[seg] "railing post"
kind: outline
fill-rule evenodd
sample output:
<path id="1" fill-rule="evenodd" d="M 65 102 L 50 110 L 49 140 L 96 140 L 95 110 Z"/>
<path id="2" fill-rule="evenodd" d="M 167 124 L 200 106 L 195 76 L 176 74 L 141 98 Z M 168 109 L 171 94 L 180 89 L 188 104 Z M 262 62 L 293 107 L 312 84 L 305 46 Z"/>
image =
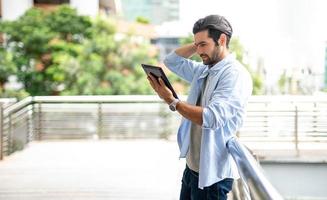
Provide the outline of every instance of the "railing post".
<path id="1" fill-rule="evenodd" d="M 266 126 L 264 130 L 265 134 L 266 137 L 270 135 L 268 134 L 271 133 L 269 123 L 268 112 L 271 112 L 269 111 L 268 110 L 268 106 L 269 108 L 268 102 L 265 102 L 264 105 L 265 105 L 264 110 L 265 108 L 264 113 L 265 113 L 264 116 L 264 120 L 265 126 Z"/>
<path id="2" fill-rule="evenodd" d="M 4 125 L 3 120 L 3 106 L 2 108 L 3 104 L 1 102 L 0 105 L 0 160 L 4 159 L 3 158 L 3 123 Z"/>
<path id="3" fill-rule="evenodd" d="M 317 103 L 318 102 L 314 102 L 313 117 L 313 135 L 317 135 L 317 130 L 318 118 L 318 114 L 317 110 L 318 112 L 317 106 L 318 108 Z"/>
<path id="4" fill-rule="evenodd" d="M 294 138 L 295 146 L 296 156 L 299 156 L 299 152 L 298 143 L 299 143 L 298 138 L 298 108 L 295 104 L 295 121 L 294 134 Z"/>
<path id="5" fill-rule="evenodd" d="M 41 106 L 42 102 L 38 102 L 38 121 L 37 136 L 37 140 L 41 140 L 43 138 L 41 137 L 42 131 L 42 107 L 41 109 L 42 105 Z"/>
<path id="6" fill-rule="evenodd" d="M 32 103 L 31 116 L 30 115 L 31 121 L 31 138 L 32 140 L 36 140 L 37 130 L 38 126 L 37 128 L 36 121 L 36 104 Z"/>
<path id="7" fill-rule="evenodd" d="M 97 118 L 97 135 L 100 140 L 103 136 L 102 135 L 102 124 L 103 126 L 102 121 L 102 103 L 98 103 L 98 107 Z"/>
<path id="8" fill-rule="evenodd" d="M 26 121 L 27 131 L 26 140 L 28 144 L 31 140 L 32 132 L 33 128 L 32 130 L 33 127 L 32 124 L 33 124 L 31 115 L 32 115 L 33 110 L 33 106 L 31 105 L 27 107 L 27 114 Z"/>
<path id="9" fill-rule="evenodd" d="M 12 119 L 12 115 L 11 113 L 8 117 L 9 130 L 8 131 L 8 144 L 7 142 L 8 146 L 7 155 L 11 154 L 13 150 L 13 132 L 12 128 L 13 129 Z"/>

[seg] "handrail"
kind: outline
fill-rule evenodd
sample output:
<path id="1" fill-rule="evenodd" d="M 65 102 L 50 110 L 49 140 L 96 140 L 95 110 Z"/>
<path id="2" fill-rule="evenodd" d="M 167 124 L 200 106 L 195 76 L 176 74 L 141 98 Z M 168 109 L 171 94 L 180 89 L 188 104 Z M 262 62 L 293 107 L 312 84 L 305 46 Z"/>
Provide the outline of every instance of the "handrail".
<path id="1" fill-rule="evenodd" d="M 300 102 L 298 103 L 311 102 L 313 101 L 318 102 L 326 102 L 327 98 L 327 95 L 316 95 L 312 96 L 304 95 L 264 95 L 257 95 L 255 96 L 251 96 L 249 100 L 249 102 L 253 102 L 257 103 L 258 102 L 260 103 L 265 102 L 269 103 L 270 102 Z"/>
<path id="2" fill-rule="evenodd" d="M 27 97 L 24 99 L 14 104 L 9 106 L 5 109 L 4 110 L 4 116 L 7 116 L 21 109 L 30 104 L 39 103 L 104 103 L 108 102 L 113 103 L 132 103 L 136 102 L 141 103 L 154 103 L 163 101 L 157 96 L 153 95 L 132 95 L 134 96 L 126 95 L 122 95 L 104 96 L 98 95 L 100 96 L 96 96 L 92 95 L 94 96 L 43 96 Z"/>
<path id="3" fill-rule="evenodd" d="M 17 103 L 15 105 L 19 104 L 23 104 L 29 101 L 31 103 L 39 102 L 60 103 L 64 102 L 81 103 L 86 102 L 84 103 L 105 102 L 113 102 L 111 103 L 118 102 L 159 102 L 162 100 L 158 96 L 154 95 L 85 95 L 83 96 L 42 96 L 28 97 Z M 251 96 L 248 102 L 255 103 L 283 102 L 293 103 L 298 102 L 300 103 L 305 102 L 322 102 L 327 103 L 327 96 Z M 185 100 L 187 96 L 181 95 L 181 99 Z"/>
<path id="4" fill-rule="evenodd" d="M 246 186 L 248 186 L 250 195 L 253 199 L 278 200 L 282 200 L 283 198 L 266 178 L 262 171 L 261 167 L 258 164 L 254 158 L 246 148 L 242 144 L 238 142 L 236 138 L 231 138 L 227 143 L 227 147 L 232 156 L 236 163 L 241 177 L 245 182 Z"/>
<path id="5" fill-rule="evenodd" d="M 3 108 L 5 108 L 17 102 L 17 99 L 15 98 L 0 98 L 0 103 L 1 103 Z"/>
<path id="6" fill-rule="evenodd" d="M 112 95 L 108 96 L 96 95 L 97 96 L 94 95 L 90 96 L 39 96 L 33 97 L 33 103 L 86 103 L 132 103 L 136 102 L 141 103 L 149 103 L 160 102 L 162 101 L 158 96 L 154 95 Z"/>
<path id="7" fill-rule="evenodd" d="M 9 115 L 15 112 L 16 112 L 21 109 L 32 103 L 33 103 L 33 97 L 27 97 L 22 100 L 12 105 L 11 105 L 4 109 L 4 117 Z"/>

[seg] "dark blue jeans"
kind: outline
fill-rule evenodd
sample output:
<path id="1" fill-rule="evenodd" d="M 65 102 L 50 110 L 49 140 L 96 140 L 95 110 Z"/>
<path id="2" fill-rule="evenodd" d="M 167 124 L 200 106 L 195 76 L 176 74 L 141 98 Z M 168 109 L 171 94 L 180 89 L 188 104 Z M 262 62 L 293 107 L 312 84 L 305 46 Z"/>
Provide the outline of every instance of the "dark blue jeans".
<path id="1" fill-rule="evenodd" d="M 182 181 L 182 186 L 180 196 L 180 200 L 226 200 L 228 192 L 232 190 L 233 180 L 234 179 L 227 178 L 220 181 L 210 186 L 206 187 L 203 188 L 203 190 L 198 188 L 198 173 L 193 171 L 186 166 L 186 168 L 184 171 Z"/>

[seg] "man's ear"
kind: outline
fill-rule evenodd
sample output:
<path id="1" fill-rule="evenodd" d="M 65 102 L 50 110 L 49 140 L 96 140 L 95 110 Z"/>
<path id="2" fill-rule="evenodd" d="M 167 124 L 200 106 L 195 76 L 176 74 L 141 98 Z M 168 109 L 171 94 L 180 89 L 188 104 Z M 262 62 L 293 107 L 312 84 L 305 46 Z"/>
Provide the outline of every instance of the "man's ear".
<path id="1" fill-rule="evenodd" d="M 223 33 L 222 33 L 219 38 L 218 41 L 218 45 L 221 46 L 226 46 L 227 38 L 225 34 Z"/>

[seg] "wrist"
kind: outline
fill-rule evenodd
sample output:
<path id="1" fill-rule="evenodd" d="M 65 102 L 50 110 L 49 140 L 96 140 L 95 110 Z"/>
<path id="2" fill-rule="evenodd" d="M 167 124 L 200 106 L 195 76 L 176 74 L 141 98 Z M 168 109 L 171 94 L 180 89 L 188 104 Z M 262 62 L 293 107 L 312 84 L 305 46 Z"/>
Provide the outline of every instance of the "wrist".
<path id="1" fill-rule="evenodd" d="M 168 105 L 172 103 L 175 99 L 176 98 L 172 96 L 170 97 L 164 99 L 164 100 Z"/>
<path id="2" fill-rule="evenodd" d="M 197 45 L 196 47 L 195 43 L 191 43 L 190 46 L 190 56 L 188 57 L 191 57 L 195 54 L 197 50 Z"/>
<path id="3" fill-rule="evenodd" d="M 169 105 L 169 109 L 172 111 L 177 111 L 177 105 L 179 104 L 180 100 L 178 99 L 174 99 Z"/>

